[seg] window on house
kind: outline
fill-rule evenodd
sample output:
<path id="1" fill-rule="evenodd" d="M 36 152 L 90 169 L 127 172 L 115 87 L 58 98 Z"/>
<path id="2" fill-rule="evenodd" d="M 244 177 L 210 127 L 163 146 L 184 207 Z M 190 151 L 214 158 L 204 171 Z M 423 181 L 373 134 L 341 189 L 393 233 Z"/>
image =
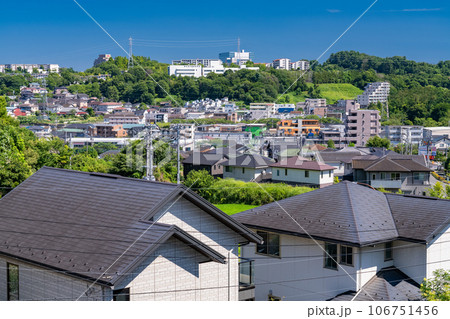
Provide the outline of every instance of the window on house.
<path id="1" fill-rule="evenodd" d="M 285 168 L 285 174 L 287 177 L 288 172 L 287 168 Z"/>
<path id="2" fill-rule="evenodd" d="M 113 301 L 130 301 L 130 288 L 123 288 L 125 289 L 114 290 L 113 293 Z"/>
<path id="3" fill-rule="evenodd" d="M 353 266 L 353 248 L 349 246 L 341 245 L 340 248 L 340 263 L 343 264 Z"/>
<path id="4" fill-rule="evenodd" d="M 229 166 L 225 166 L 225 171 L 230 173 L 234 170 L 231 169 L 233 168 Z"/>
<path id="5" fill-rule="evenodd" d="M 263 254 L 271 256 L 280 257 L 280 238 L 278 234 L 265 232 L 263 231 L 257 231 L 257 234 L 260 235 L 263 239 L 263 243 L 257 245 L 256 250 L 257 253 Z"/>
<path id="6" fill-rule="evenodd" d="M 381 179 L 381 180 L 385 180 L 386 176 L 386 175 L 384 172 L 380 173 Z"/>
<path id="7" fill-rule="evenodd" d="M 391 173 L 391 180 L 400 180 L 400 173 Z"/>
<path id="8" fill-rule="evenodd" d="M 280 174 L 280 172 L 277 168 L 277 176 L 281 175 Z"/>
<path id="9" fill-rule="evenodd" d="M 242 174 L 245 174 L 245 168 L 242 168 Z"/>
<path id="10" fill-rule="evenodd" d="M 13 264 L 7 263 L 7 300 L 13 301 L 18 300 L 19 300 L 19 266 Z"/>
<path id="11" fill-rule="evenodd" d="M 323 178 L 323 171 L 321 171 L 321 178 Z"/>
<path id="12" fill-rule="evenodd" d="M 305 178 L 309 178 L 309 171 L 305 171 Z"/>
<path id="13" fill-rule="evenodd" d="M 337 244 L 325 243 L 324 263 L 324 268 L 328 268 L 330 269 L 337 270 Z"/>
<path id="14" fill-rule="evenodd" d="M 372 180 L 376 180 L 376 174 L 372 174 Z"/>
<path id="15" fill-rule="evenodd" d="M 332 171 L 330 169 L 329 173 L 329 177 L 333 176 L 332 175 Z"/>
<path id="16" fill-rule="evenodd" d="M 385 261 L 392 260 L 393 258 L 393 242 L 389 242 L 385 243 Z"/>

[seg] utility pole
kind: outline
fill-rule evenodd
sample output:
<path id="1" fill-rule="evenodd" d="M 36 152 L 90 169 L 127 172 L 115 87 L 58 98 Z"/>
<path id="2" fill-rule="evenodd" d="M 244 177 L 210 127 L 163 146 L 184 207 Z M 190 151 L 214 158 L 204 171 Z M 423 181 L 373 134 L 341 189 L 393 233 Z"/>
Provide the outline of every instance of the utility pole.
<path id="1" fill-rule="evenodd" d="M 129 69 L 134 66 L 133 63 L 133 40 L 131 36 L 129 39 L 129 60 L 128 69 Z"/>
<path id="2" fill-rule="evenodd" d="M 147 159 L 146 166 L 146 176 L 143 178 L 148 181 L 155 181 L 155 178 L 153 174 L 153 132 L 152 134 L 153 129 L 152 124 L 150 124 L 147 129 L 147 133 L 146 138 L 147 146 L 146 148 L 147 152 L 146 161 Z"/>

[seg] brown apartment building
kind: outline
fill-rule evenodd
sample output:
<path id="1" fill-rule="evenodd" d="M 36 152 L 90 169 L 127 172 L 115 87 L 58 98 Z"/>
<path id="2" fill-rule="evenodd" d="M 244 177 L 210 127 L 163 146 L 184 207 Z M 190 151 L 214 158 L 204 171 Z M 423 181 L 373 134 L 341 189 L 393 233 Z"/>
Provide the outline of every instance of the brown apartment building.
<path id="1" fill-rule="evenodd" d="M 369 138 L 375 136 L 379 135 L 381 131 L 380 120 L 380 112 L 377 110 L 353 110 L 355 111 L 350 111 L 347 120 L 347 130 L 348 128 L 347 137 L 348 143 L 353 143 L 357 146 L 365 146 Z"/>
<path id="2" fill-rule="evenodd" d="M 127 136 L 127 132 L 123 127 L 123 125 L 119 124 L 113 125 L 115 124 L 98 124 L 97 126 L 96 124 L 97 135 L 98 137 L 102 137 L 106 138 L 109 137 L 120 138 L 125 137 Z"/>

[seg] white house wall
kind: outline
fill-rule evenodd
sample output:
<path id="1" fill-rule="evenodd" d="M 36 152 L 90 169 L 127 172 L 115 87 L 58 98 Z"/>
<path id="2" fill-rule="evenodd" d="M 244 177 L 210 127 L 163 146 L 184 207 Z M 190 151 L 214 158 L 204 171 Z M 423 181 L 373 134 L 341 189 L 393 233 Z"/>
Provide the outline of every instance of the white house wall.
<path id="1" fill-rule="evenodd" d="M 228 288 L 228 275 L 237 277 L 236 270 L 234 269 L 228 273 L 228 266 L 213 261 L 205 262 L 205 257 L 194 250 L 184 243 L 174 238 L 172 238 L 163 244 L 144 262 L 130 274 L 118 285 L 114 288 L 119 289 L 126 287 L 130 289 L 130 300 L 135 301 L 187 301 L 228 300 L 229 293 L 236 301 L 235 288 Z"/>
<path id="2" fill-rule="evenodd" d="M 420 284 L 426 275 L 426 267 L 425 263 L 426 259 L 426 245 L 415 243 L 408 242 L 404 241 L 394 241 L 393 246 L 393 250 L 394 266 L 418 283 Z"/>
<path id="3" fill-rule="evenodd" d="M 393 266 L 393 260 L 386 261 L 384 260 L 385 254 L 385 244 L 379 244 L 374 246 L 366 247 L 362 247 L 360 250 L 360 256 L 355 257 L 360 261 L 361 266 L 358 270 L 358 283 L 359 288 L 365 284 L 381 269 L 386 267 Z"/>
<path id="4" fill-rule="evenodd" d="M 7 262 L 19 266 L 19 300 L 27 301 L 46 300 L 57 300 L 72 301 L 76 300 L 81 296 L 80 300 L 111 300 L 112 296 L 109 288 L 102 289 L 102 286 L 96 285 L 90 287 L 91 283 L 77 278 L 65 275 L 61 273 L 32 265 L 27 263 L 4 257 L 0 257 L 0 301 L 7 301 Z"/>
<path id="5" fill-rule="evenodd" d="M 450 226 L 447 226 L 443 231 L 438 234 L 434 240 L 429 243 L 427 250 L 427 257 L 426 261 L 427 263 L 426 272 L 427 278 L 433 277 L 433 272 L 438 269 L 450 270 Z"/>
<path id="6" fill-rule="evenodd" d="M 230 300 L 238 300 L 239 281 L 238 256 L 238 244 L 247 240 L 204 211 L 184 198 L 180 198 L 173 205 L 169 203 L 159 213 L 154 216 L 154 220 L 163 223 L 176 225 L 221 254 L 226 257 L 230 254 L 230 264 L 221 264 L 214 262 L 205 263 L 200 265 L 200 274 L 204 276 L 201 281 L 208 289 L 205 290 L 205 295 L 207 300 L 228 300 L 228 289 L 221 289 L 221 293 L 217 294 L 214 287 L 224 287 L 228 286 L 228 276 L 230 279 Z"/>
<path id="7" fill-rule="evenodd" d="M 231 178 L 247 182 L 255 178 L 266 170 L 267 173 L 271 171 L 271 169 L 270 168 L 262 169 L 264 168 L 257 169 L 245 167 L 244 170 L 244 174 L 242 171 L 243 167 L 232 167 L 232 172 L 226 172 L 225 167 L 224 170 L 224 178 Z"/>
<path id="8" fill-rule="evenodd" d="M 276 181 L 283 181 L 297 183 L 317 185 L 326 185 L 333 184 L 334 175 L 332 171 L 331 176 L 329 176 L 329 171 L 323 171 L 323 178 L 320 171 L 315 171 L 309 170 L 309 177 L 305 177 L 305 170 L 293 169 L 287 168 L 287 175 L 285 175 L 285 168 L 272 168 L 272 179 Z"/>
<path id="9" fill-rule="evenodd" d="M 255 298 L 262 301 L 267 300 L 270 293 L 275 296 L 280 297 L 284 300 L 309 300 L 314 301 L 326 300 L 334 297 L 339 294 L 349 290 L 356 290 L 356 274 L 357 264 L 355 267 L 343 265 L 344 269 L 351 275 L 349 276 L 340 268 L 333 270 L 324 268 L 324 251 L 320 248 L 324 247 L 324 242 L 319 242 L 321 247 L 319 247 L 310 239 L 287 235 L 280 235 L 281 254 L 281 258 L 271 257 L 255 253 L 256 249 L 256 244 L 247 245 L 241 248 L 243 257 L 255 260 Z"/>

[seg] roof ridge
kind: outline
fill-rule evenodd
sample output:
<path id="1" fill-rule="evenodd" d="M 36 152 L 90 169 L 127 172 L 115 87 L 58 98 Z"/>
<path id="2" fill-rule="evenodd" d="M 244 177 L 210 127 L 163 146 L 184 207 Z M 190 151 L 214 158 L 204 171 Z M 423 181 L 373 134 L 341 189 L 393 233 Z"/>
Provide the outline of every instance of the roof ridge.
<path id="1" fill-rule="evenodd" d="M 55 170 L 72 173 L 79 173 L 87 175 L 96 176 L 114 177 L 118 179 L 131 180 L 131 181 L 142 182 L 150 183 L 167 185 L 168 186 L 177 187 L 178 185 L 173 183 L 156 181 L 148 181 L 144 179 L 141 179 L 123 176 L 115 174 L 108 173 L 88 172 L 69 169 L 60 168 L 45 166 L 41 167 L 36 173 L 37 173 L 43 169 L 48 169 Z"/>
<path id="2" fill-rule="evenodd" d="M 356 219 L 354 211 L 354 206 L 352 201 L 352 197 L 350 196 L 350 192 L 349 185 L 352 183 L 345 183 L 344 185 L 346 186 L 347 194 L 347 195 L 349 199 L 351 210 L 352 215 L 355 225 L 355 232 L 357 236 L 359 244 L 360 242 L 361 244 L 361 240 L 360 235 L 358 229 L 358 224 L 356 221 Z"/>

